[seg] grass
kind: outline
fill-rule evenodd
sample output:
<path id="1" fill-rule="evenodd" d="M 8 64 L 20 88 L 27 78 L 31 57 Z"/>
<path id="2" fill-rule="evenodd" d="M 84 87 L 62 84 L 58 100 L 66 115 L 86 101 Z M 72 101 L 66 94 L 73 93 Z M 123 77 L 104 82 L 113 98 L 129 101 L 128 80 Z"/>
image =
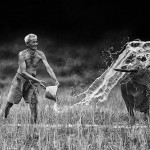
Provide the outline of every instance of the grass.
<path id="1" fill-rule="evenodd" d="M 67 110 L 61 113 L 57 113 L 53 110 L 53 106 L 54 102 L 44 98 L 43 93 L 45 92 L 41 89 L 39 97 L 38 114 L 38 124 L 34 125 L 29 125 L 30 112 L 27 104 L 22 100 L 18 105 L 14 105 L 11 110 L 9 116 L 7 120 L 1 120 L 0 125 L 0 150 L 9 150 L 7 149 L 16 150 L 72 150 L 134 150 L 146 150 L 150 148 L 150 138 L 149 129 L 145 125 L 142 119 L 142 115 L 140 113 L 136 113 L 137 122 L 138 126 L 132 127 L 128 126 L 128 117 L 127 112 L 118 87 L 114 88 L 110 94 L 107 102 L 103 102 L 99 107 L 95 108 L 92 105 L 88 106 L 77 106 L 72 109 L 70 107 L 72 100 L 75 101 L 72 97 L 74 93 L 76 94 L 85 90 L 80 87 L 64 88 L 59 87 L 58 96 L 59 98 L 58 103 Z M 10 87 L 6 87 L 1 93 L 1 99 L 0 103 L 2 108 L 5 104 L 8 91 Z"/>

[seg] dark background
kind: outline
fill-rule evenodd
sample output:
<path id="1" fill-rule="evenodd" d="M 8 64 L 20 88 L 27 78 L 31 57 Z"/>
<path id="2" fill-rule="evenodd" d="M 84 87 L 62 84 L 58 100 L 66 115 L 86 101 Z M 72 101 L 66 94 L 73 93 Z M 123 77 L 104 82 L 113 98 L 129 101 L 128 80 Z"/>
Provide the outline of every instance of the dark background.
<path id="1" fill-rule="evenodd" d="M 39 46 L 46 54 L 48 61 L 52 66 L 57 76 L 66 78 L 75 83 L 75 79 L 79 81 L 82 76 L 82 82 L 87 82 L 91 83 L 97 77 L 111 64 L 112 60 L 118 58 L 119 52 L 117 55 L 113 54 L 111 55 L 108 51 L 113 53 L 120 50 L 126 42 L 136 39 L 140 39 L 144 41 L 150 40 L 150 17 L 149 4 L 146 2 L 134 2 L 122 1 L 118 2 L 112 1 L 100 1 L 93 0 L 89 1 L 75 0 L 44 0 L 8 1 L 6 0 L 0 3 L 0 45 L 1 79 L 8 75 L 14 76 L 17 68 L 17 53 L 25 48 L 24 38 L 27 34 L 32 33 L 37 34 L 39 41 Z M 66 82 L 62 78 L 62 82 Z M 7 63 L 12 61 L 14 63 Z M 43 70 L 41 70 L 42 74 Z"/>
<path id="2" fill-rule="evenodd" d="M 5 39 L 14 37 L 20 35 L 25 35 L 28 33 L 33 32 L 42 35 L 40 34 L 46 35 L 52 39 L 64 43 L 64 42 L 74 44 L 90 44 L 97 41 L 102 39 L 105 34 L 111 32 L 115 32 L 128 31 L 131 41 L 135 38 L 139 38 L 142 40 L 148 40 L 150 31 L 149 28 L 149 4 L 145 2 L 137 2 L 133 3 L 125 1 L 116 2 L 114 1 L 110 2 L 106 0 L 104 1 L 97 1 L 93 0 L 89 1 L 76 0 L 47 0 L 13 1 L 9 1 L 5 0 L 0 6 L 0 15 L 1 23 L 0 34 L 1 40 L 5 40 Z"/>

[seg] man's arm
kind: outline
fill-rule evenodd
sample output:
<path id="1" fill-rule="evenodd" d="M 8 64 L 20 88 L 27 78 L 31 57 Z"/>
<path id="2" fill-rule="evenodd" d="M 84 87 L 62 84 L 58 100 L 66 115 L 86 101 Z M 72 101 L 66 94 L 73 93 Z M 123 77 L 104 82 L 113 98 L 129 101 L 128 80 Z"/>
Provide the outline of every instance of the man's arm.
<path id="1" fill-rule="evenodd" d="M 46 57 L 44 53 L 40 51 L 40 56 L 41 54 L 43 64 L 44 64 L 49 75 L 54 79 L 56 84 L 60 84 L 59 83 L 57 79 L 55 74 L 50 66 L 47 61 Z"/>
<path id="2" fill-rule="evenodd" d="M 22 54 L 20 52 L 19 54 L 19 64 L 21 71 L 22 74 L 27 78 L 31 80 L 33 80 L 37 82 L 39 82 L 41 81 L 31 75 L 26 71 L 26 66 L 24 58 Z"/>

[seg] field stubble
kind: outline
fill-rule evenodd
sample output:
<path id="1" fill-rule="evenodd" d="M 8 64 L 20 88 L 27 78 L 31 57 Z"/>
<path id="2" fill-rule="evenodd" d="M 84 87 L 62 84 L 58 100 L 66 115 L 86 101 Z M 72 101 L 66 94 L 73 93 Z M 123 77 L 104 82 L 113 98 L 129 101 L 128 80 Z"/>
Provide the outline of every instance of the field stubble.
<path id="1" fill-rule="evenodd" d="M 99 103 L 97 108 L 91 105 L 87 106 L 77 106 L 71 109 L 70 105 L 75 104 L 75 100 L 72 96 L 78 92 L 75 91 L 83 91 L 83 89 L 78 88 L 67 88 L 59 89 L 58 99 L 58 104 L 62 106 L 67 110 L 60 113 L 56 113 L 53 108 L 54 102 L 44 98 L 42 89 L 39 95 L 38 116 L 38 124 L 34 125 L 29 124 L 30 113 L 28 105 L 22 100 L 18 105 L 14 105 L 10 112 L 8 119 L 6 120 L 1 119 L 0 124 L 0 150 L 6 150 L 8 149 L 13 150 L 17 149 L 18 150 L 76 150 L 140 150 L 146 150 L 150 148 L 150 138 L 149 129 L 146 127 L 142 118 L 142 114 L 136 112 L 136 125 L 131 128 L 128 124 L 128 117 L 124 102 L 122 100 L 121 94 L 119 90 L 119 85 L 112 90 L 109 96 L 108 101 L 101 103 Z M 6 97 L 9 89 L 5 87 L 5 90 L 1 91 L 1 99 L 0 103 L 1 109 L 6 102 Z"/>

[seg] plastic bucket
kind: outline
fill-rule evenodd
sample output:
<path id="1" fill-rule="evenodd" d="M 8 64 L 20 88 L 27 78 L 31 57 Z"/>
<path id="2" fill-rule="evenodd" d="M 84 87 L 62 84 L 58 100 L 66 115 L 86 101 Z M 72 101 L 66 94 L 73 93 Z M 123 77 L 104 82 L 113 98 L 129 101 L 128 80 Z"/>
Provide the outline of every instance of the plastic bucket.
<path id="1" fill-rule="evenodd" d="M 52 100 L 56 102 L 57 97 L 57 93 L 58 87 L 57 85 L 53 86 L 50 86 L 46 87 L 45 96 L 45 98 Z"/>

